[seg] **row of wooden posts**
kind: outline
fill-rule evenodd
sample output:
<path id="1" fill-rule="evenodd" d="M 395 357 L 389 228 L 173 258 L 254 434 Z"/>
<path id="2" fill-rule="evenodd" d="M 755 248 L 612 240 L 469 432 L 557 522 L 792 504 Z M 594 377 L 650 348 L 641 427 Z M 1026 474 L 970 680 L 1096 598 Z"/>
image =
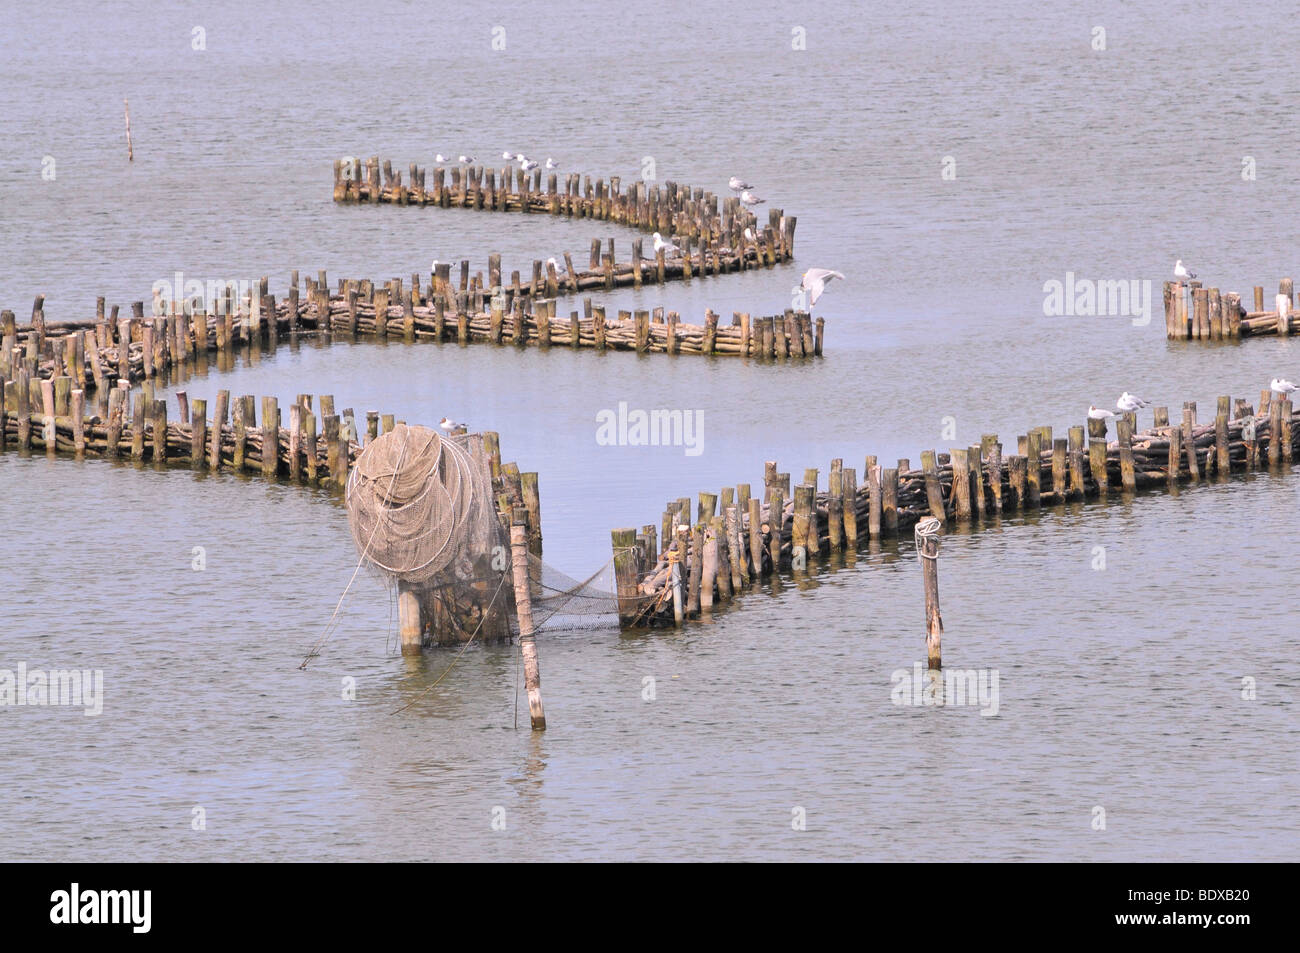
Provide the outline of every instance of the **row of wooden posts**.
<path id="1" fill-rule="evenodd" d="M 1247 311 L 1238 293 L 1221 292 L 1216 288 L 1205 288 L 1201 281 L 1164 282 L 1164 301 L 1167 337 L 1176 340 L 1231 340 L 1254 335 L 1275 335 L 1286 336 L 1300 330 L 1300 317 L 1293 280 L 1286 277 L 1280 281 L 1278 292 L 1271 302 L 1272 310 L 1265 310 L 1265 294 L 1263 286 L 1253 286 L 1253 310 Z"/>
<path id="2" fill-rule="evenodd" d="M 892 538 L 921 519 L 933 516 L 941 525 L 978 522 L 991 516 L 1033 510 L 1045 505 L 1090 499 L 1104 501 L 1115 491 L 1127 494 L 1143 488 L 1164 488 L 1292 462 L 1298 430 L 1292 402 L 1263 390 L 1258 414 L 1245 400 L 1219 397 L 1212 423 L 1198 423 L 1196 403 L 1185 403 L 1180 421 L 1171 422 L 1167 408 L 1155 407 L 1153 428 L 1138 433 L 1133 413 L 1116 419 L 1117 440 L 1108 443 L 1106 421 L 1093 420 L 1068 429 L 1068 437 L 1055 437 L 1050 426 L 1037 427 L 1017 438 L 1018 453 L 1005 455 L 996 434 L 985 435 L 979 444 L 945 453 L 923 450 L 919 470 L 906 459 L 886 468 L 873 456 L 865 457 L 862 487 L 856 470 L 834 459 L 823 487 L 818 469 L 807 469 L 792 493 L 791 476 L 766 463 L 761 497 L 747 483 L 699 494 L 693 515 L 689 496 L 667 502 L 659 525 L 614 529 L 611 534 L 620 619 L 626 625 L 674 625 L 728 601 L 772 573 L 801 572 L 822 555 L 856 551 L 865 542 Z"/>
<path id="3" fill-rule="evenodd" d="M 319 417 L 311 394 L 300 394 L 289 408 L 287 428 L 276 397 L 232 396 L 228 390 L 219 390 L 209 410 L 208 401 L 176 391 L 177 416 L 170 420 L 166 400 L 155 398 L 152 380 L 133 390 L 123 381 L 107 392 L 103 416 L 87 406 L 87 394 L 68 377 L 33 379 L 24 367 L 15 381 L 0 377 L 0 449 L 139 461 L 188 467 L 200 471 L 244 473 L 342 492 L 357 457 L 369 443 L 401 422 L 392 415 L 368 410 L 362 431 L 351 407 L 337 412 L 333 395 L 319 397 Z M 538 473 L 521 471 L 515 462 L 502 462 L 497 432 L 480 434 L 488 460 L 497 513 L 504 526 L 516 506 L 525 511 L 529 553 L 541 558 L 542 548 Z"/>
<path id="4" fill-rule="evenodd" d="M 116 305 L 108 313 L 99 297 L 94 319 L 54 323 L 45 321 L 43 295 L 34 300 L 31 324 L 19 327 L 11 310 L 0 311 L 0 373 L 11 379 L 24 365 L 33 377 L 72 376 L 79 387 L 103 391 L 122 379 L 136 382 L 158 376 L 172 367 L 243 346 L 274 347 L 304 331 L 342 337 L 375 336 L 383 339 L 448 341 L 678 354 L 737 355 L 764 361 L 822 355 L 825 321 L 796 311 L 751 319 L 748 313 L 734 312 L 728 325 L 710 310 L 701 325 L 682 324 L 677 313 L 661 309 L 618 312 L 616 319 L 607 318 L 604 307 L 585 298 L 583 311 L 558 316 L 555 298 L 533 299 L 524 293 L 513 298 L 513 309 L 507 310 L 499 295 L 483 301 L 481 292 L 439 292 L 436 278 L 428 298 L 417 287 L 405 288 L 400 277 L 380 286 L 370 281 L 340 280 L 338 293 L 325 291 L 325 275 L 306 281 L 306 295 L 300 295 L 296 272 L 288 296 L 279 301 L 265 291 L 267 278 L 240 303 L 229 286 L 221 298 L 200 308 L 173 301 L 170 312 L 146 317 L 144 302 L 134 302 L 131 317 L 120 317 Z"/>
<path id="5" fill-rule="evenodd" d="M 682 248 L 688 267 L 693 256 L 702 265 L 724 248 L 731 256 L 739 255 L 739 269 L 762 266 L 792 259 L 797 218 L 776 207 L 768 210 L 768 223 L 760 230 L 757 217 L 736 196 L 723 196 L 669 181 L 659 185 L 636 179 L 624 189 L 620 177 L 597 178 L 569 172 L 562 180 L 556 172 L 546 173 L 546 189 L 542 187 L 543 169 L 528 173 L 513 165 L 497 169 L 481 166 L 435 167 L 431 186 L 426 169 L 410 163 L 407 184 L 403 184 L 401 171 L 393 169 L 391 161 L 374 156 L 363 163 L 359 158 L 334 162 L 334 201 L 348 203 L 379 203 L 524 212 L 611 222 L 673 238 Z"/>

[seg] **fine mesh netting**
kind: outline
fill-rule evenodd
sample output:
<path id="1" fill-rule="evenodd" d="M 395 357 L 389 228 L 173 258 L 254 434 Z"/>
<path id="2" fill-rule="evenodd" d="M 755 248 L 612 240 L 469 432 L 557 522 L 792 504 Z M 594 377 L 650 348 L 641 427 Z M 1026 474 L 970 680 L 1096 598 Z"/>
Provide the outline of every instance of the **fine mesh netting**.
<path id="1" fill-rule="evenodd" d="M 591 576 L 584 580 L 577 580 L 544 563 L 540 558 L 530 555 L 529 564 L 533 618 L 536 632 L 619 627 L 618 609 L 612 560 L 605 563 Z"/>

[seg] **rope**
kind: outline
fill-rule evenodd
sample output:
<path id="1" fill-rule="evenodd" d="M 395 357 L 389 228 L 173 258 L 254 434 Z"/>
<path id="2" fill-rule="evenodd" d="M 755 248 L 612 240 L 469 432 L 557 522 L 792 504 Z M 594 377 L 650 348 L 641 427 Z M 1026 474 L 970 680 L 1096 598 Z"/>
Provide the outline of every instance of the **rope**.
<path id="1" fill-rule="evenodd" d="M 299 667 L 300 670 L 305 670 L 309 660 L 319 655 L 319 650 L 331 634 L 331 628 L 336 620 L 342 604 L 359 573 L 361 568 L 367 557 L 370 546 L 378 529 L 378 522 L 371 534 L 354 570 L 353 574 L 339 599 L 321 637 L 304 658 Z M 405 453 L 405 434 L 403 440 L 399 457 Z M 394 468 L 393 480 L 396 479 L 396 468 Z M 352 481 L 350 477 L 348 487 L 350 491 Z M 391 606 L 390 608 L 390 622 L 391 620 Z M 390 494 L 392 488 L 390 481 Z"/>
<path id="2" fill-rule="evenodd" d="M 936 541 L 936 549 L 942 523 L 937 517 L 930 516 L 919 520 L 914 529 L 914 538 L 918 555 L 925 559 L 938 560 L 937 552 L 933 555 L 926 552 L 923 543 L 932 539 Z"/>
<path id="3" fill-rule="evenodd" d="M 463 655 L 477 635 L 504 585 L 507 574 L 503 573 L 499 584 L 473 633 L 440 676 L 422 692 L 408 703 L 389 714 L 397 714 L 408 709 L 418 702 L 434 688 L 451 670 Z"/>

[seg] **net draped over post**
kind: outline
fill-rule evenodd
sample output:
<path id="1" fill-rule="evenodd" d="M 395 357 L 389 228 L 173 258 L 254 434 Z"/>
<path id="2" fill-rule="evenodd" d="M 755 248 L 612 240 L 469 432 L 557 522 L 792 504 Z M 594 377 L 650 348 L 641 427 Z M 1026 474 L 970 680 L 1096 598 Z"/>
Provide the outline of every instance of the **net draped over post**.
<path id="1" fill-rule="evenodd" d="M 472 571 L 472 561 L 490 551 L 496 540 L 488 479 L 481 466 L 457 438 L 445 439 L 428 428 L 399 425 L 367 446 L 348 477 L 347 506 L 353 539 L 367 564 L 413 586 L 426 586 L 450 568 L 462 580 Z"/>

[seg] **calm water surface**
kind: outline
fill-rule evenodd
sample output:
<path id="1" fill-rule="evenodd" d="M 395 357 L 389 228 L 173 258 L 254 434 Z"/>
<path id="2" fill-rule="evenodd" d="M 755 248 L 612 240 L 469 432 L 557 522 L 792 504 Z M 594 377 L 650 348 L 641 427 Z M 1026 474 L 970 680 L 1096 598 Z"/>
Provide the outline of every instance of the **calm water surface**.
<path id="1" fill-rule="evenodd" d="M 507 271 L 628 231 L 537 217 L 332 205 L 330 161 L 354 153 L 430 164 L 434 153 L 553 155 L 568 169 L 632 179 L 651 155 L 660 177 L 719 190 L 737 173 L 799 220 L 797 262 L 776 270 L 607 296 L 607 306 L 773 313 L 809 265 L 846 272 L 818 306 L 828 325 L 825 360 L 780 368 L 727 360 L 370 344 L 292 347 L 187 381 L 190 395 L 332 393 L 344 405 L 429 423 L 446 414 L 501 433 L 504 456 L 540 473 L 547 560 L 578 577 L 608 560 L 609 528 L 657 521 L 665 500 L 760 477 L 767 458 L 789 470 L 909 456 L 1048 423 L 1060 432 L 1126 388 L 1166 405 L 1257 394 L 1271 376 L 1300 374 L 1293 342 L 1263 339 L 1232 346 L 1168 344 L 1154 319 L 1044 317 L 1043 282 L 1067 276 L 1161 281 L 1182 256 L 1213 286 L 1244 292 L 1296 272 L 1298 168 L 1291 127 L 1299 77 L 1276 52 L 1300 38 L 1283 8 L 1245 17 L 1210 4 L 1074 6 L 1000 2 L 969 9 L 870 11 L 853 4 L 662 4 L 633 31 L 604 4 L 500 5 L 482 14 L 415 4 L 371 3 L 369 23 L 444 23 L 376 47 L 303 2 L 160 11 L 147 3 L 6 9 L 0 40 L 0 304 L 24 317 L 39 292 L 50 320 L 87 317 L 98 293 L 125 307 L 177 270 L 204 281 L 266 275 L 282 295 L 291 269 L 384 278 L 500 251 Z M 551 632 L 540 646 L 549 731 L 516 730 L 515 652 L 472 646 L 439 683 L 453 653 L 396 656 L 394 605 L 379 579 L 358 576 L 322 655 L 305 673 L 296 665 L 321 634 L 356 565 L 344 511 L 330 495 L 251 479 L 0 455 L 0 667 L 103 669 L 104 715 L 54 708 L 3 708 L 1 831 L 59 859 L 934 859 L 981 860 L 1291 859 L 1296 855 L 1299 641 L 1291 593 L 1300 480 L 1267 475 L 1092 508 L 1063 508 L 944 539 L 941 572 L 947 665 L 1000 673 L 999 714 L 893 705 L 890 675 L 923 657 L 920 571 L 908 544 L 772 586 L 681 632 Z M 705 410 L 704 450 L 596 446 L 595 413 L 619 405 Z M 123 162 L 121 99 L 130 98 L 136 162 Z M 807 28 L 807 51 L 790 51 L 792 27 Z M 507 27 L 507 50 L 489 47 L 495 25 Z M 205 547 L 207 570 L 191 570 L 192 547 Z M 1089 47 L 1095 25 L 1107 29 L 1106 51 Z M 1257 180 L 1241 180 L 1243 156 L 1255 158 Z"/>

